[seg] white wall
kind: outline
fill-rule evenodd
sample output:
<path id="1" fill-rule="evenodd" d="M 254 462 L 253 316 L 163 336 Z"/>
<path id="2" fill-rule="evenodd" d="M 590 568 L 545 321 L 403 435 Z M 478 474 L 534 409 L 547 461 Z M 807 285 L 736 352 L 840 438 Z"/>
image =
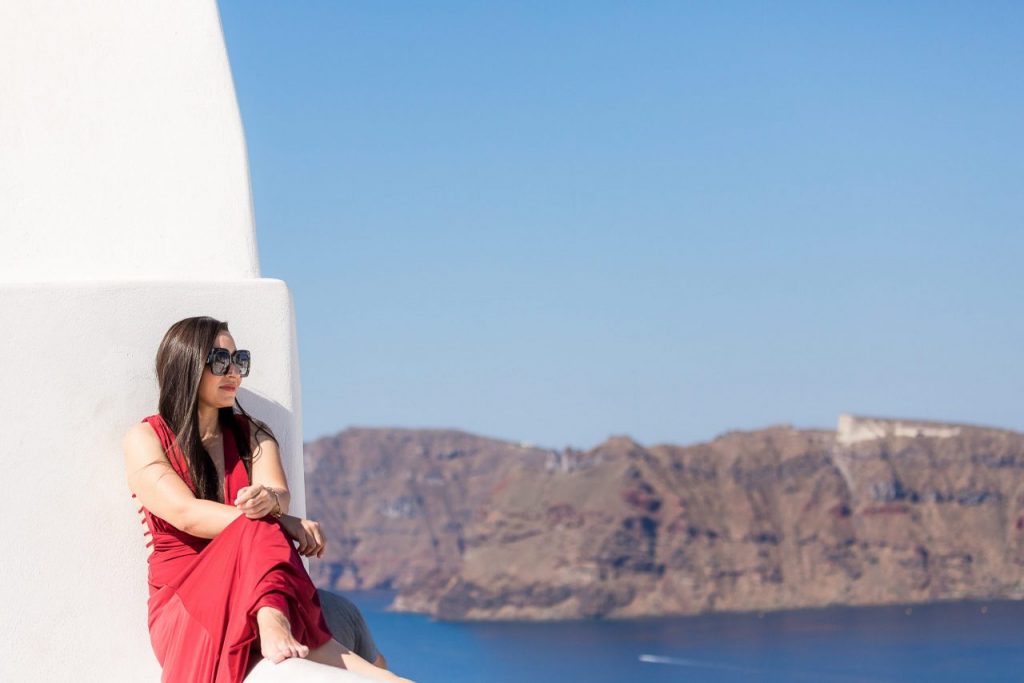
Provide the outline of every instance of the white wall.
<path id="1" fill-rule="evenodd" d="M 291 297 L 284 282 L 270 278 L 236 282 L 92 283 L 0 286 L 0 319 L 5 323 L 0 341 L 0 466 L 3 472 L 3 548 L 0 552 L 0 681 L 158 681 L 159 669 L 149 643 L 147 624 L 146 543 L 124 475 L 120 438 L 132 423 L 156 411 L 155 351 L 166 328 L 180 318 L 204 313 L 227 321 L 238 344 L 253 351 L 253 369 L 237 399 L 247 411 L 267 421 L 280 440 L 297 515 L 304 512 L 299 380 Z"/>
<path id="2" fill-rule="evenodd" d="M 124 477 L 120 438 L 131 424 L 156 411 L 155 353 L 166 328 L 181 318 L 203 314 L 227 320 L 239 346 L 253 351 L 253 369 L 238 398 L 249 412 L 268 422 L 280 440 L 296 514 L 304 514 L 300 390 L 293 301 L 284 281 L 260 278 L 244 139 L 216 7 L 212 0 L 111 0 L 82 3 L 51 0 L 7 0 L 0 4 L 0 458 L 2 515 L 0 561 L 0 681 L 158 681 L 160 672 L 147 633 L 146 540 Z"/>
<path id="3" fill-rule="evenodd" d="M 99 279 L 231 279 L 259 277 L 245 143 L 216 4 L 211 0 L 94 0 L 86 3 L 61 0 L 4 0 L 0 10 L 0 280 L 37 281 Z"/>
<path id="4" fill-rule="evenodd" d="M 846 445 L 858 442 L 885 438 L 890 436 L 916 438 L 914 437 L 949 438 L 959 435 L 960 427 L 932 421 L 914 420 L 899 420 L 888 418 L 877 418 L 865 417 L 844 413 L 839 416 L 837 430 L 837 439 L 840 444 Z"/>

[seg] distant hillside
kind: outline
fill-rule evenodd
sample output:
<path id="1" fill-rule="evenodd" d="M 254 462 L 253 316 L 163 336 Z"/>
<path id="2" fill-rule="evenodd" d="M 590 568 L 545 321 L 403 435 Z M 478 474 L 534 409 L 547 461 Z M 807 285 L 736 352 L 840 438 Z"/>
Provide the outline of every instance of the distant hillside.
<path id="1" fill-rule="evenodd" d="M 994 428 L 843 415 L 836 430 L 799 430 L 786 426 L 726 433 L 705 444 L 644 446 L 619 435 L 589 451 L 541 449 L 455 431 L 355 428 L 305 445 L 308 513 L 330 532 L 326 559 L 310 563 L 319 586 L 339 589 L 390 587 L 400 591 L 394 607 L 450 619 L 536 619 L 690 614 L 718 610 L 765 610 L 814 606 L 1024 596 L 1024 434 Z"/>

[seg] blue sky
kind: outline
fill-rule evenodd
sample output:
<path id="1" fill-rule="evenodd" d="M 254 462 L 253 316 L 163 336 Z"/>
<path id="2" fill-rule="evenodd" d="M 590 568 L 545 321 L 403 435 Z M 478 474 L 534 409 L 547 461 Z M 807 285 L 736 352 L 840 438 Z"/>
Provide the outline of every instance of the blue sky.
<path id="1" fill-rule="evenodd" d="M 642 443 L 692 443 L 729 430 L 788 423 L 801 427 L 833 427 L 840 412 L 969 422 L 1024 429 L 1021 299 L 1024 244 L 1024 10 L 1019 3 L 514 3 L 264 2 L 220 0 L 222 21 L 248 144 L 262 273 L 288 281 L 296 303 L 306 440 L 353 426 L 448 427 L 551 447 L 590 448 L 613 434 L 627 434 Z"/>

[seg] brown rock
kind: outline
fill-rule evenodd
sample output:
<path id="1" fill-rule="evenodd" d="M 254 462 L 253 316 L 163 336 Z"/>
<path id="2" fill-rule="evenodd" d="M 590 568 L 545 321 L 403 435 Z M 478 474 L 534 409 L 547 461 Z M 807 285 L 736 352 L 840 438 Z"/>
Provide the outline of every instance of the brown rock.
<path id="1" fill-rule="evenodd" d="M 1024 596 L 1024 434 L 991 428 L 843 415 L 837 431 L 778 427 L 726 433 L 705 444 L 644 446 L 618 435 L 589 451 L 551 450 L 481 437 L 459 431 L 353 428 L 306 445 L 309 516 L 322 522 L 329 538 L 326 559 L 310 563 L 319 586 L 338 590 L 387 587 L 397 589 L 396 609 L 427 612 L 446 619 L 542 619 L 690 614 L 716 610 L 765 610 L 816 606 Z"/>

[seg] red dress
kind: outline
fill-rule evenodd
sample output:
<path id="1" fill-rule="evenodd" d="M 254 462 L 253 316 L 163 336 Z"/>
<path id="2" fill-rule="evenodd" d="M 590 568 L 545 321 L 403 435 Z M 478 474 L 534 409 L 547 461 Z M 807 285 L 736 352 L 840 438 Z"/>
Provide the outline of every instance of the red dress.
<path id="1" fill-rule="evenodd" d="M 260 655 L 255 611 L 266 605 L 278 608 L 288 617 L 295 639 L 314 650 L 332 637 L 323 615 L 317 592 L 291 540 L 273 516 L 251 520 L 242 513 L 212 540 L 186 534 L 142 507 L 153 547 L 148 559 L 149 586 L 148 619 L 152 647 L 162 667 L 162 683 L 239 683 Z M 239 489 L 250 484 L 230 429 L 224 429 L 225 501 L 231 505 Z M 158 413 L 144 418 L 157 433 L 177 474 L 194 490 L 184 457 L 172 430 Z M 249 422 L 240 414 L 235 415 L 248 435 Z"/>

